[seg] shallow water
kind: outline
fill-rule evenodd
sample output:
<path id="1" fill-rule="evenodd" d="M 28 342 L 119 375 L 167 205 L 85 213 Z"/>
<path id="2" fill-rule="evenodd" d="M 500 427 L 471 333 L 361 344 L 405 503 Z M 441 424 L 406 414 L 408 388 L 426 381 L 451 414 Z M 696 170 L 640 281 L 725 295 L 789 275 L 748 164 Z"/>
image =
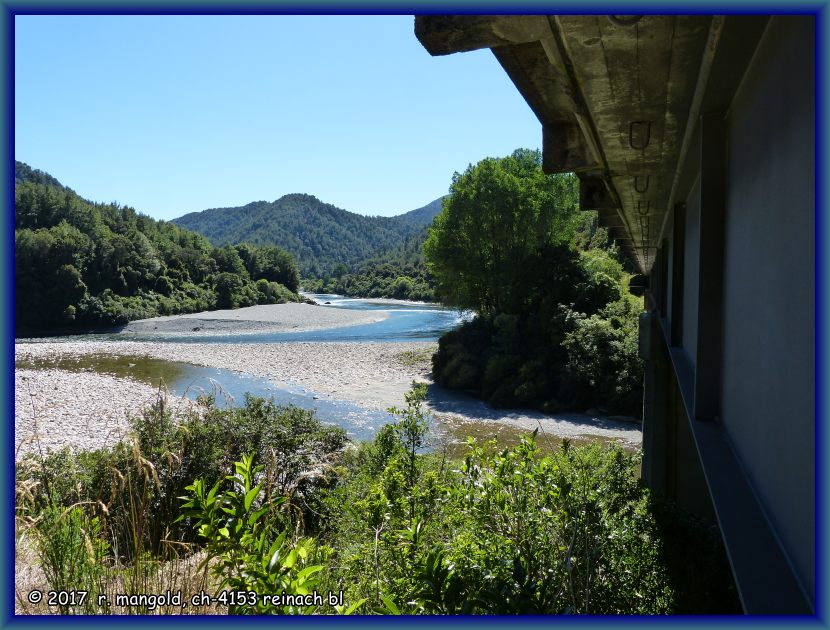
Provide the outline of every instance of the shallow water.
<path id="1" fill-rule="evenodd" d="M 269 379 L 218 368 L 212 368 L 139 356 L 85 355 L 86 356 L 18 360 L 15 367 L 23 369 L 42 369 L 55 368 L 71 371 L 89 371 L 121 377 L 129 377 L 154 387 L 165 386 L 173 397 L 186 397 L 193 400 L 203 394 L 213 394 L 219 407 L 242 404 L 245 394 L 270 398 L 280 404 L 291 404 L 305 409 L 314 410 L 322 422 L 342 427 L 353 440 L 370 440 L 381 426 L 395 420 L 392 415 L 383 410 L 367 409 L 348 401 L 325 398 L 298 386 L 279 387 Z"/>
<path id="2" fill-rule="evenodd" d="M 313 411 L 322 422 L 344 428 L 350 438 L 357 441 L 371 440 L 382 425 L 397 420 L 394 416 L 383 410 L 365 408 L 348 401 L 327 397 L 293 384 L 278 384 L 269 379 L 219 368 L 212 368 L 140 356 L 82 355 L 71 356 L 18 359 L 15 367 L 22 369 L 59 369 L 78 372 L 91 371 L 123 378 L 128 377 L 154 387 L 165 386 L 173 398 L 186 397 L 192 400 L 203 394 L 213 394 L 219 407 L 242 404 L 246 393 L 271 399 L 280 404 L 290 404 Z M 482 442 L 493 438 L 501 449 L 518 443 L 520 436 L 529 433 L 530 429 L 495 421 L 500 414 L 495 411 L 475 421 L 459 419 L 451 415 L 461 396 L 433 385 L 429 389 L 429 400 L 436 416 L 430 431 L 428 450 L 446 451 L 452 457 L 462 457 L 467 451 L 466 440 L 470 435 Z M 543 452 L 561 448 L 562 438 L 546 433 L 541 424 L 537 444 Z M 568 439 L 573 443 L 594 442 L 606 443 L 612 441 L 611 437 L 589 436 L 573 436 Z"/>
<path id="3" fill-rule="evenodd" d="M 56 368 L 74 371 L 92 371 L 122 377 L 130 377 L 156 387 L 163 383 L 173 396 L 186 396 L 192 400 L 204 393 L 215 393 L 219 406 L 242 403 L 245 393 L 274 399 L 279 404 L 293 404 L 302 408 L 315 410 L 320 421 L 343 427 L 351 438 L 358 440 L 371 439 L 381 426 L 395 419 L 385 411 L 361 407 L 349 401 L 332 399 L 289 383 L 280 387 L 269 379 L 222 369 L 136 356 L 89 355 L 77 357 L 18 361 L 16 365 L 21 368 Z M 134 340 L 179 343 L 265 343 L 330 341 L 379 342 L 433 341 L 445 332 L 457 326 L 467 316 L 439 305 L 390 300 L 357 299 L 328 294 L 306 294 L 326 308 L 385 312 L 389 316 L 381 321 L 364 325 L 301 332 L 205 335 L 100 334 L 77 336 L 71 340 L 122 340 L 127 337 Z"/>
<path id="4" fill-rule="evenodd" d="M 382 410 L 363 408 L 349 401 L 329 398 L 290 383 L 280 385 L 269 379 L 224 369 L 203 367 L 185 363 L 133 356 L 88 355 L 16 362 L 19 368 L 56 368 L 81 371 L 85 370 L 132 378 L 156 387 L 163 382 L 172 395 L 194 399 L 202 393 L 214 393 L 219 405 L 240 404 L 246 393 L 273 399 L 279 404 L 291 404 L 315 411 L 320 421 L 344 428 L 353 440 L 370 440 L 382 425 L 395 420 L 394 416 Z M 437 305 L 388 300 L 354 299 L 335 295 L 315 294 L 310 296 L 325 307 L 372 311 L 385 311 L 389 318 L 372 324 L 294 333 L 242 334 L 208 336 L 128 335 L 131 339 L 166 342 L 194 342 L 253 343 L 328 341 L 430 341 L 456 326 L 469 316 Z M 500 446 L 509 446 L 528 430 L 495 421 L 501 414 L 491 410 L 476 422 L 452 421 L 448 415 L 455 411 L 453 393 L 443 392 L 436 397 L 436 386 L 431 386 L 429 403 L 444 420 L 433 424 L 433 448 L 439 448 L 441 443 L 449 444 L 452 454 L 460 454 L 467 449 L 463 444 L 468 434 L 481 439 L 495 438 Z M 544 449 L 557 448 L 562 440 L 542 433 L 537 441 Z M 89 340 L 124 339 L 127 335 L 84 335 Z M 593 436 L 585 441 L 607 441 Z"/>
<path id="5" fill-rule="evenodd" d="M 343 327 L 294 332 L 232 333 L 219 335 L 159 334 L 138 333 L 95 335 L 99 338 L 116 339 L 128 338 L 145 341 L 157 341 L 183 343 L 232 343 L 237 342 L 254 343 L 307 342 L 391 342 L 436 341 L 444 333 L 458 326 L 463 321 L 471 318 L 471 314 L 449 309 L 437 304 L 363 298 L 351 298 L 330 294 L 305 294 L 326 308 L 382 312 L 388 317 L 378 322 Z"/>

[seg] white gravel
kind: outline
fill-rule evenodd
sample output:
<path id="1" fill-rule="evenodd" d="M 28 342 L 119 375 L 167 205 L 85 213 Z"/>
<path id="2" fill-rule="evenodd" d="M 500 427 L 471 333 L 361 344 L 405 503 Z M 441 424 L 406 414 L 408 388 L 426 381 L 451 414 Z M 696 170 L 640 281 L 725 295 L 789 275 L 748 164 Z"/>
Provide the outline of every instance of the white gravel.
<path id="1" fill-rule="evenodd" d="M 341 327 L 377 322 L 386 318 L 388 314 L 381 311 L 362 311 L 334 308 L 303 303 L 288 303 L 275 305 L 260 305 L 230 310 L 220 310 L 180 315 L 158 317 L 133 321 L 124 326 L 120 333 L 159 334 L 185 334 L 203 335 L 276 332 L 299 332 L 324 328 Z"/>
<path id="2" fill-rule="evenodd" d="M 125 341 L 15 343 L 15 359 L 56 359 L 62 356 L 103 355 L 116 355 L 144 356 L 232 370 L 272 379 L 279 385 L 287 384 L 296 385 L 333 398 L 352 401 L 364 407 L 385 409 L 391 405 L 403 405 L 404 395 L 410 388 L 413 380 L 424 382 L 428 380 L 430 365 L 410 366 L 397 359 L 398 355 L 406 351 L 434 351 L 438 344 L 431 342 L 382 343 L 322 342 L 259 344 L 231 343 L 213 343 L 209 344 Z"/>
<path id="3" fill-rule="evenodd" d="M 410 365 L 399 358 L 406 351 L 429 355 L 438 345 L 432 342 L 378 343 L 319 342 L 260 344 L 228 343 L 182 343 L 86 340 L 82 341 L 23 343 L 15 344 L 15 359 L 55 359 L 68 356 L 99 355 L 144 356 L 233 370 L 275 380 L 277 385 L 286 384 L 297 385 L 329 398 L 352 401 L 364 407 L 384 409 L 393 405 L 402 406 L 412 381 L 430 382 L 428 361 Z M 642 436 L 639 424 L 591 415 L 570 413 L 550 417 L 534 411 L 494 409 L 474 398 L 432 386 L 429 395 L 429 405 L 439 419 L 455 424 L 478 423 L 499 423 L 531 430 L 540 427 L 546 434 L 567 438 L 597 437 L 620 440 L 632 448 L 641 444 Z M 47 392 L 56 386 L 64 393 L 54 401 L 56 425 L 49 433 L 58 442 L 73 435 L 73 418 L 81 418 L 76 424 L 89 426 L 95 416 L 91 409 L 117 409 L 116 416 L 123 417 L 125 408 L 134 409 L 154 393 L 147 385 L 88 373 L 78 374 L 49 370 L 32 390 Z M 19 405 L 16 386 L 16 423 L 19 414 L 26 414 L 27 398 Z M 116 392 L 105 404 L 95 398 L 104 390 Z M 106 419 L 100 432 L 89 430 L 85 434 L 107 433 Z M 111 384 L 111 389 L 93 387 L 93 382 L 98 385 Z M 45 423 L 40 422 L 41 434 Z"/>
<path id="4" fill-rule="evenodd" d="M 88 372 L 79 373 L 55 369 L 32 370 L 28 369 L 15 369 L 15 454 L 20 455 L 30 452 L 43 452 L 68 446 L 74 449 L 93 449 L 114 444 L 127 434 L 129 427 L 127 419 L 129 414 L 135 414 L 155 399 L 158 391 L 137 381 Z"/>

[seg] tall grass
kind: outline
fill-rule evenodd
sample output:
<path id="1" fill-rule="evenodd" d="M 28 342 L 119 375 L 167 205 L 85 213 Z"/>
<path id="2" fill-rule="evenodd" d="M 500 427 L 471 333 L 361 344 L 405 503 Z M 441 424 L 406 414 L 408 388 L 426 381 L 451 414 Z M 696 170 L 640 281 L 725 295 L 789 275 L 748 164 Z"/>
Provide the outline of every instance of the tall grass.
<path id="1" fill-rule="evenodd" d="M 40 570 L 27 583 L 17 585 L 16 606 L 21 613 L 101 614 L 205 614 L 226 612 L 225 605 L 151 607 L 145 602 L 130 600 L 116 607 L 116 595 L 159 594 L 181 592 L 184 603 L 200 592 L 214 593 L 219 583 L 211 574 L 191 518 L 180 519 L 182 498 L 195 478 L 218 482 L 244 453 L 253 452 L 265 466 L 263 501 L 286 496 L 285 519 L 297 531 L 308 518 L 315 489 L 328 483 L 331 459 L 347 444 L 344 430 L 321 425 L 311 412 L 248 396 L 238 408 L 218 409 L 214 393 L 200 398 L 197 405 L 171 405 L 166 390 L 160 390 L 157 400 L 131 421 L 131 438 L 114 446 L 90 451 L 45 452 L 35 448 L 16 462 L 16 515 L 18 560 L 34 555 Z M 87 591 L 83 601 L 66 602 L 50 607 L 48 599 L 32 604 L 27 593 L 34 588 L 44 591 Z"/>

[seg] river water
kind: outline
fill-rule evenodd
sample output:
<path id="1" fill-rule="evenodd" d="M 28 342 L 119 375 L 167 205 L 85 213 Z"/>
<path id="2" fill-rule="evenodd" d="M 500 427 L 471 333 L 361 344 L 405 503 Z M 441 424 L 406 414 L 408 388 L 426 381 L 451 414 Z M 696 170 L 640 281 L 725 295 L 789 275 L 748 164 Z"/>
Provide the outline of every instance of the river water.
<path id="1" fill-rule="evenodd" d="M 381 312 L 386 316 L 383 320 L 368 324 L 294 332 L 280 332 L 225 334 L 219 335 L 176 335 L 168 333 L 161 335 L 150 333 L 130 333 L 130 339 L 184 343 L 225 343 L 237 341 L 247 343 L 318 342 L 393 342 L 436 341 L 444 333 L 456 327 L 463 321 L 471 319 L 472 314 L 449 309 L 436 304 L 391 300 L 351 298 L 330 294 L 304 294 L 326 308 Z M 109 336 L 114 339 L 123 339 L 124 335 L 117 334 Z"/>
<path id="2" fill-rule="evenodd" d="M 270 379 L 228 370 L 137 356 L 118 356 L 90 355 L 81 357 L 42 361 L 21 361 L 16 364 L 22 368 L 56 368 L 79 371 L 88 370 L 123 377 L 130 377 L 155 386 L 162 380 L 173 396 L 184 396 L 193 399 L 204 393 L 214 393 L 219 406 L 241 404 L 246 393 L 273 399 L 280 404 L 290 404 L 315 411 L 321 421 L 343 427 L 352 439 L 370 440 L 382 425 L 395 420 L 386 410 L 368 409 L 349 401 L 325 397 L 296 385 L 283 383 L 279 386 Z M 445 332 L 454 328 L 471 316 L 433 304 L 388 300 L 359 299 L 327 294 L 306 294 L 326 308 L 381 311 L 387 315 L 386 319 L 370 324 L 299 332 L 227 334 L 210 336 L 131 334 L 129 339 L 158 342 L 192 343 L 364 342 L 376 341 L 391 342 L 435 341 Z M 123 334 L 83 335 L 74 339 L 123 340 Z"/>
<path id="3" fill-rule="evenodd" d="M 347 298 L 338 295 L 318 294 L 308 294 L 308 296 L 324 306 L 363 311 L 383 311 L 389 316 L 380 322 L 337 329 L 331 329 L 294 333 L 282 333 L 281 339 L 287 341 L 377 341 L 396 342 L 419 341 L 437 341 L 441 335 L 473 317 L 471 313 L 448 309 L 442 305 L 394 300 L 382 300 Z"/>

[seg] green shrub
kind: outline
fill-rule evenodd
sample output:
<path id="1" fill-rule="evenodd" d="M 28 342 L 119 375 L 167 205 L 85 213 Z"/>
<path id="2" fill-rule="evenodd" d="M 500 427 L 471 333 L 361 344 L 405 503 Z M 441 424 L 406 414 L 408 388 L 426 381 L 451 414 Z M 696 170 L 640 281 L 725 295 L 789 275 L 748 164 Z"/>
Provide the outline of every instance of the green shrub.
<path id="1" fill-rule="evenodd" d="M 618 447 L 573 447 L 565 442 L 561 451 L 542 457 L 531 435 L 514 448 L 496 451 L 492 444 L 480 445 L 471 440 L 469 455 L 455 472 L 439 454 L 420 455 L 416 483 L 410 487 L 407 478 L 407 460 L 399 443 L 391 448 L 387 433 L 380 441 L 361 447 L 346 463 L 338 485 L 324 502 L 332 519 L 322 536 L 333 549 L 328 568 L 321 573 L 322 586 L 345 590 L 351 600 L 367 599 L 367 610 L 433 614 L 481 613 L 486 614 L 651 614 L 671 612 L 678 600 L 664 562 L 663 525 L 655 518 L 650 492 L 637 480 L 638 457 L 624 452 Z M 375 460 L 367 454 L 393 450 L 380 474 Z"/>
<path id="2" fill-rule="evenodd" d="M 101 524 L 97 517 L 88 517 L 80 506 L 65 507 L 51 498 L 45 508 L 40 511 L 35 527 L 35 548 L 50 589 L 58 592 L 58 609 L 61 614 L 93 613 L 97 611 L 98 593 L 104 591 L 107 572 L 104 564 L 109 548 L 103 534 Z M 61 593 L 72 593 L 72 599 L 62 599 Z"/>
<path id="3" fill-rule="evenodd" d="M 32 455 L 16 464 L 19 482 L 28 480 L 45 490 L 34 499 L 32 510 L 36 513 L 45 508 L 52 498 L 64 507 L 79 503 L 98 505 L 116 552 L 130 558 L 147 550 L 160 555 L 167 539 L 193 543 L 196 534 L 188 522 L 178 521 L 181 496 L 194 479 L 202 478 L 211 485 L 221 479 L 227 470 L 247 452 L 251 452 L 266 465 L 268 482 L 265 489 L 269 496 L 295 495 L 297 510 L 293 517 L 298 521 L 314 519 L 315 492 L 331 483 L 330 464 L 348 442 L 344 430 L 321 424 L 313 412 L 254 397 L 246 397 L 243 406 L 219 409 L 211 396 L 202 398 L 202 408 L 177 413 L 166 397 L 162 396 L 132 421 L 134 442 L 96 450 L 73 453 L 68 450 L 49 453 L 41 461 Z"/>
<path id="4" fill-rule="evenodd" d="M 597 447 L 574 449 L 566 444 L 557 455 L 539 458 L 533 438 L 523 438 L 519 446 L 499 453 L 471 442 L 471 449 L 452 492 L 456 521 L 466 524 L 463 534 L 444 541 L 421 556 L 416 571 L 421 586 L 418 601 L 424 613 L 479 612 L 501 614 L 529 613 L 614 614 L 649 614 L 669 612 L 673 596 L 660 560 L 660 547 L 657 526 L 649 511 L 649 494 L 634 478 L 634 460 L 617 448 L 604 451 Z"/>
<path id="5" fill-rule="evenodd" d="M 403 475 L 409 507 L 409 520 L 415 519 L 415 488 L 419 478 L 419 465 L 418 452 L 428 444 L 427 437 L 429 426 L 429 419 L 422 406 L 426 399 L 427 390 L 426 385 L 413 383 L 412 389 L 405 394 L 406 408 L 388 408 L 389 413 L 396 415 L 399 419 L 393 426 L 401 445 L 404 465 Z M 387 492 L 387 496 L 398 494 Z"/>
<path id="6" fill-rule="evenodd" d="M 208 556 L 204 562 L 219 579 L 219 589 L 233 595 L 227 603 L 229 614 L 311 614 L 318 606 L 268 600 L 268 595 L 293 597 L 309 596 L 317 583 L 316 575 L 324 566 L 314 561 L 324 559 L 310 539 L 292 540 L 285 528 L 285 521 L 279 511 L 286 501 L 286 497 L 265 497 L 264 481 L 255 482 L 262 478 L 263 467 L 253 467 L 253 457 L 243 456 L 241 461 L 234 464 L 235 473 L 218 482 L 208 491 L 204 481 L 199 479 L 186 488 L 190 495 L 183 507 L 183 518 L 188 517 L 194 522 L 200 537 L 205 540 Z"/>
<path id="7" fill-rule="evenodd" d="M 61 451 L 16 462 L 16 513 L 22 530 L 29 523 L 50 589 L 90 590 L 89 607 L 67 606 L 61 612 L 99 612 L 94 592 L 150 593 L 179 588 L 176 581 L 163 582 L 163 573 L 213 574 L 216 580 L 195 587 L 226 594 L 224 603 L 231 614 L 346 613 L 619 614 L 740 612 L 718 531 L 654 500 L 637 478 L 638 457 L 613 447 L 563 445 L 560 451 L 542 457 L 533 435 L 524 437 L 516 447 L 501 450 L 469 440 L 469 454 L 461 461 L 448 460 L 445 452 L 423 452 L 429 438 L 424 386 L 416 386 L 406 397 L 406 408 L 393 409 L 398 421 L 380 428 L 373 441 L 349 448 L 343 431 L 321 426 L 312 413 L 249 396 L 241 407 L 220 410 L 208 395 L 198 413 L 174 415 L 163 397 L 135 420 L 133 443 L 91 452 Z M 315 608 L 302 602 L 267 601 L 264 594 L 305 595 L 312 590 L 344 592 L 344 603 Z M 206 558 L 198 569 L 174 560 L 203 546 Z M 139 605 L 128 612 L 153 612 Z"/>
<path id="8" fill-rule="evenodd" d="M 255 284 L 259 303 L 264 304 L 279 304 L 298 301 L 298 296 L 280 283 L 266 280 L 267 279 L 259 279 Z"/>
<path id="9" fill-rule="evenodd" d="M 637 298 L 630 296 L 608 305 L 596 315 L 576 320 L 575 330 L 567 333 L 561 345 L 568 351 L 568 369 L 581 390 L 581 398 L 601 408 L 631 413 L 639 415 L 641 409 L 643 370 L 642 361 L 638 355 L 638 317 L 640 309 Z"/>
<path id="10" fill-rule="evenodd" d="M 433 376 L 438 384 L 455 389 L 461 389 L 481 398 L 498 407 L 522 406 L 544 409 L 549 400 L 560 398 L 561 392 L 560 377 L 564 362 L 564 351 L 548 340 L 549 334 L 538 318 L 524 317 L 501 314 L 497 316 L 480 316 L 441 337 L 438 351 L 433 358 Z M 558 336 L 559 322 L 552 322 L 553 336 Z M 565 398 L 565 402 L 576 402 Z"/>
<path id="11" fill-rule="evenodd" d="M 361 445 L 344 463 L 337 485 L 326 492 L 322 508 L 329 514 L 321 534 L 332 549 L 330 564 L 322 579 L 327 588 L 344 590 L 348 601 L 367 600 L 367 610 L 386 613 L 416 612 L 410 603 L 415 586 L 413 574 L 414 564 L 425 539 L 426 524 L 437 519 L 443 481 L 449 471 L 443 467 L 435 469 L 435 458 L 418 453 L 427 443 L 428 417 L 423 407 L 426 391 L 421 384 L 406 395 L 407 408 L 390 410 L 398 416 L 398 421 L 382 428 L 371 443 Z"/>
<path id="12" fill-rule="evenodd" d="M 605 304 L 591 316 L 564 304 L 545 304 L 538 313 L 525 315 L 500 314 L 479 316 L 442 336 L 433 359 L 433 376 L 438 384 L 471 393 L 498 407 L 530 407 L 546 411 L 598 407 L 610 413 L 641 414 L 643 368 L 637 352 L 639 300 L 628 294 L 621 298 Z M 619 297 L 619 284 L 600 271 L 594 279 L 600 278 L 596 295 L 585 289 L 582 294 L 583 305 L 592 302 L 600 303 L 609 297 L 603 286 L 613 287 Z"/>
<path id="13" fill-rule="evenodd" d="M 226 272 L 223 272 L 216 275 L 214 279 L 214 289 L 217 295 L 217 307 L 221 309 L 231 309 L 239 307 L 240 298 L 239 294 L 243 287 L 243 281 L 238 275 Z"/>
<path id="14" fill-rule="evenodd" d="M 579 252 L 581 266 L 585 269 L 592 275 L 603 273 L 619 283 L 622 283 L 625 277 L 625 272 L 623 266 L 615 256 L 608 248 L 601 247 L 593 247 Z"/>

